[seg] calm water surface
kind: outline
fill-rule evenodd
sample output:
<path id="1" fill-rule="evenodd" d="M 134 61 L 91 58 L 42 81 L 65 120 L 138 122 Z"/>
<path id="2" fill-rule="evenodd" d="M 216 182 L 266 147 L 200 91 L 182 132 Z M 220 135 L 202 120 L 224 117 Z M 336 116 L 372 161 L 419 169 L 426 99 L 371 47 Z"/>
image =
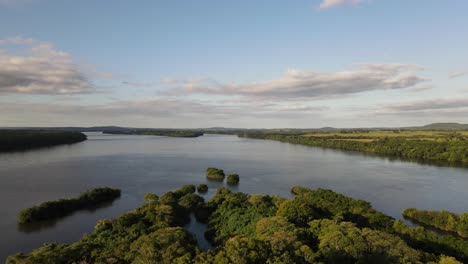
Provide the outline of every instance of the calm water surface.
<path id="1" fill-rule="evenodd" d="M 87 141 L 69 146 L 62 146 L 19 153 L 0 154 L 0 263 L 9 255 L 20 251 L 27 252 L 48 242 L 59 242 L 68 243 L 78 240 L 83 234 L 92 232 L 96 220 L 115 217 L 142 204 L 144 193 L 153 192 L 159 195 L 185 184 L 206 183 L 204 172 L 207 167 L 221 167 L 228 173 L 237 173 L 241 175 L 241 183 L 235 190 L 252 193 L 278 194 L 288 198 L 290 187 L 298 185 L 314 188 L 328 188 L 356 198 L 368 200 L 379 210 L 396 218 L 401 218 L 401 211 L 408 207 L 459 212 L 468 212 L 468 169 L 440 167 L 366 156 L 358 153 L 343 152 L 270 141 L 248 139 L 222 135 L 208 135 L 197 138 L 173 138 L 150 136 L 112 135 L 90 134 Z M 122 189 L 122 198 L 96 211 L 81 211 L 57 221 L 47 223 L 32 229 L 19 228 L 16 223 L 18 212 L 22 209 L 49 200 L 74 196 L 88 189 L 104 186 Z M 222 184 L 210 182 L 208 197 Z M 192 224 L 191 229 L 197 229 Z"/>

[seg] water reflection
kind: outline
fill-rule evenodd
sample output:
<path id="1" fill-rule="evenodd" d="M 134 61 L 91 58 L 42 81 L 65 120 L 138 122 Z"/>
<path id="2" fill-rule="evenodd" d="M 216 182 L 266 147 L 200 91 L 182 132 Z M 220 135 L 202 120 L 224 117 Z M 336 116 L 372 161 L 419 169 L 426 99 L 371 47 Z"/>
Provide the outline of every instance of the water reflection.
<path id="1" fill-rule="evenodd" d="M 205 238 L 205 232 L 207 228 L 207 225 L 203 223 L 198 222 L 195 216 L 192 212 L 192 214 L 190 214 L 190 223 L 185 226 L 184 229 L 188 231 L 194 235 L 197 241 L 199 247 L 203 250 L 207 250 L 213 248 L 213 247 L 209 241 Z"/>

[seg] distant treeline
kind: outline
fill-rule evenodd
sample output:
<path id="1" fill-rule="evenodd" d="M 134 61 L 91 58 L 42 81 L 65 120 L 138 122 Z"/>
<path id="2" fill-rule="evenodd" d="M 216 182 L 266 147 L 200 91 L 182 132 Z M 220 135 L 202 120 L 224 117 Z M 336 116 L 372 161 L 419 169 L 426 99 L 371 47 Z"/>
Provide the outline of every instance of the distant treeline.
<path id="1" fill-rule="evenodd" d="M 185 137 L 190 138 L 203 136 L 205 134 L 204 133 L 200 131 L 182 130 L 136 130 L 132 131 L 106 131 L 102 133 L 109 134 L 116 134 L 137 135 L 150 135 L 159 136 L 178 137 Z"/>
<path id="2" fill-rule="evenodd" d="M 23 150 L 31 149 L 36 148 L 54 146 L 64 144 L 68 144 L 77 143 L 86 140 L 87 138 L 85 134 L 78 132 L 45 131 L 35 130 L 36 131 L 24 130 L 0 130 L 0 152 Z"/>
<path id="3" fill-rule="evenodd" d="M 121 191 L 118 189 L 106 188 L 97 188 L 83 193 L 78 197 L 45 202 L 37 206 L 35 206 L 22 210 L 19 214 L 18 221 L 20 224 L 24 224 L 53 219 L 59 217 L 65 216 L 75 211 L 84 209 L 93 208 L 103 203 L 110 202 L 121 196 Z"/>
<path id="4" fill-rule="evenodd" d="M 460 237 L 468 237 L 468 213 L 460 215 L 456 214 L 446 211 L 433 211 L 419 210 L 414 208 L 410 208 L 403 211 L 403 216 L 418 223 L 438 229 L 445 231 L 457 233 Z"/>
<path id="5" fill-rule="evenodd" d="M 345 140 L 338 138 L 312 137 L 297 135 L 265 134 L 267 133 L 244 133 L 238 136 L 243 137 L 273 140 L 290 143 L 352 151 L 357 151 L 414 160 L 425 161 L 441 161 L 455 163 L 468 163 L 468 140 L 447 140 L 443 141 L 423 140 L 414 139 L 410 140 L 402 138 L 384 138 L 375 140 L 368 142 L 363 142 L 352 140 Z"/>

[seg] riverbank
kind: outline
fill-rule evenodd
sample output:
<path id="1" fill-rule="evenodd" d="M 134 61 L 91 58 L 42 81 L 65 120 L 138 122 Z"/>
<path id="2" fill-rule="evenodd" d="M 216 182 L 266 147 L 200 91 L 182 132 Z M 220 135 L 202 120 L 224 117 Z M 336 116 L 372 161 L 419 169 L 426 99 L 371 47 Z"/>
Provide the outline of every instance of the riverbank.
<path id="1" fill-rule="evenodd" d="M 0 130 L 0 152 L 20 151 L 25 150 L 61 145 L 78 143 L 86 140 L 87 136 L 85 134 L 78 132 L 47 131 L 39 130 Z"/>
<path id="2" fill-rule="evenodd" d="M 237 135 L 240 137 L 271 140 L 295 144 L 359 152 L 374 154 L 387 157 L 426 162 L 444 162 L 451 165 L 458 166 L 468 165 L 468 133 L 464 132 L 463 133 L 440 131 L 410 131 L 404 134 L 400 132 L 382 131 L 364 133 L 360 131 L 356 133 L 349 132 L 345 133 L 324 133 L 297 135 L 262 133 L 242 133 Z"/>

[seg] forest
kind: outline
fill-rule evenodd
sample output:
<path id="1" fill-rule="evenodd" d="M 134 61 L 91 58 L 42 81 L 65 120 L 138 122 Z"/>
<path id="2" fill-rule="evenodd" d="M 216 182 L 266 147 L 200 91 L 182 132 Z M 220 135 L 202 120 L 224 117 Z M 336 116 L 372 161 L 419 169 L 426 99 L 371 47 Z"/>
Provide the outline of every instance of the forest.
<path id="1" fill-rule="evenodd" d="M 451 131 L 402 131 L 397 130 L 391 131 L 350 131 L 344 130 L 339 133 L 288 134 L 286 133 L 277 134 L 267 133 L 240 133 L 239 136 L 249 138 L 273 140 L 297 144 L 352 151 L 356 151 L 375 154 L 385 156 L 427 162 L 446 162 L 454 165 L 463 164 L 468 164 L 468 132 L 464 131 L 459 132 Z"/>
<path id="2" fill-rule="evenodd" d="M 52 201 L 48 201 L 36 206 L 22 210 L 18 216 L 18 224 L 25 224 L 58 218 L 68 215 L 78 210 L 91 209 L 103 203 L 111 202 L 119 197 L 122 192 L 118 189 L 114 189 L 105 187 L 103 188 L 96 188 L 85 192 L 74 198 L 69 198 Z"/>
<path id="3" fill-rule="evenodd" d="M 15 151 L 25 150 L 44 147 L 47 147 L 65 144 L 71 144 L 81 142 L 86 140 L 87 138 L 85 134 L 79 132 L 59 131 L 28 130 L 0 130 L 0 152 Z"/>
<path id="4" fill-rule="evenodd" d="M 468 261 L 468 241 L 452 235 L 438 236 L 422 227 L 409 227 L 403 222 L 392 218 L 374 209 L 369 202 L 348 197 L 326 189 L 313 190 L 302 187 L 293 187 L 291 191 L 295 196 L 289 200 L 275 195 L 247 194 L 233 191 L 223 187 L 217 189 L 216 194 L 206 201 L 203 196 L 197 195 L 195 185 L 187 185 L 177 190 L 168 192 L 160 197 L 155 194 L 147 194 L 143 205 L 114 219 L 100 220 L 92 233 L 71 244 L 49 243 L 29 253 L 19 253 L 6 259 L 8 264 L 32 263 L 198 263 L 360 263 L 461 263 Z M 200 249 L 194 236 L 183 228 L 190 221 L 189 214 L 194 214 L 198 222 L 206 223 L 206 237 L 214 247 L 204 251 Z"/>

